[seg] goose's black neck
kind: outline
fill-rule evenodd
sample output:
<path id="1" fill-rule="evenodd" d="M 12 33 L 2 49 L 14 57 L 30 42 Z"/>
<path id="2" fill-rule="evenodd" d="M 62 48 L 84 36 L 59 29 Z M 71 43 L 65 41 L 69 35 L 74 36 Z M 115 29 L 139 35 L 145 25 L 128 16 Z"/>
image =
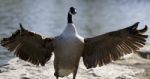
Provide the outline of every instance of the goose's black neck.
<path id="1" fill-rule="evenodd" d="M 68 18 L 68 23 L 73 23 L 72 19 L 72 15 L 69 13 L 68 12 L 68 16 L 67 20 Z"/>

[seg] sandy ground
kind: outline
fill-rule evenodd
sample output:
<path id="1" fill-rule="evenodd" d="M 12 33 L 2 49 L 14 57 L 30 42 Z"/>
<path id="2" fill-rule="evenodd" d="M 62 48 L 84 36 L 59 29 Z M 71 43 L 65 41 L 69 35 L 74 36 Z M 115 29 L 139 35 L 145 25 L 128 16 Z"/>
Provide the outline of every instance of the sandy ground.
<path id="1" fill-rule="evenodd" d="M 116 61 L 109 64 L 105 65 L 104 66 L 91 69 L 86 69 L 83 64 L 82 62 L 82 58 L 79 67 L 79 68 L 76 79 L 150 79 L 150 60 L 142 58 L 136 54 L 130 54 L 125 56 L 121 59 Z M 8 64 L 1 66 L 0 67 L 0 79 L 55 79 L 55 76 L 53 75 L 54 71 L 53 64 L 53 56 L 52 58 L 44 67 L 38 66 L 36 66 L 24 61 L 17 58 L 14 58 L 9 61 Z M 68 77 L 60 78 L 61 79 L 72 79 L 72 75 L 71 73 Z M 147 47 L 146 50 L 148 50 L 149 52 L 150 47 Z M 146 48 L 142 49 L 144 50 Z"/>

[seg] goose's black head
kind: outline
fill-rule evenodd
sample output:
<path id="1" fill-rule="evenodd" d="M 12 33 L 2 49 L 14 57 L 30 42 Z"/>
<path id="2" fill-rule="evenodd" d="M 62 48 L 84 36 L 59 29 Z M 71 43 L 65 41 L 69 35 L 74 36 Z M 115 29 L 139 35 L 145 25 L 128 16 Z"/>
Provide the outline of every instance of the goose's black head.
<path id="1" fill-rule="evenodd" d="M 68 23 L 73 23 L 72 19 L 72 15 L 75 15 L 77 13 L 75 8 L 74 7 L 70 7 L 68 14 L 68 18 L 66 19 L 68 19 Z"/>
<path id="2" fill-rule="evenodd" d="M 74 15 L 77 13 L 76 10 L 76 8 L 72 7 L 70 7 L 69 14 Z"/>

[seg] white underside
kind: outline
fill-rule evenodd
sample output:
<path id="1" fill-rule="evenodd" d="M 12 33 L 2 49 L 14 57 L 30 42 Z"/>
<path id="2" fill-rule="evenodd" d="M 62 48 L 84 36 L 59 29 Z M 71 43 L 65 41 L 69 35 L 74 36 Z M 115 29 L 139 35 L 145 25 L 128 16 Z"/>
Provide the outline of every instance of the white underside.
<path id="1" fill-rule="evenodd" d="M 73 70 L 71 69 L 61 69 L 57 72 L 59 72 L 59 76 L 63 76 L 61 77 L 65 76 L 69 76 L 68 75 L 73 72 Z"/>
<path id="2" fill-rule="evenodd" d="M 75 66 L 78 62 L 81 56 L 82 52 L 84 39 L 79 35 L 78 34 L 76 30 L 74 25 L 73 24 L 69 24 L 61 35 L 56 38 L 55 45 L 55 51 L 54 49 L 55 55 L 55 59 L 54 61 L 56 65 L 58 68 L 58 72 L 59 74 L 57 75 L 62 76 L 67 76 L 75 70 Z"/>

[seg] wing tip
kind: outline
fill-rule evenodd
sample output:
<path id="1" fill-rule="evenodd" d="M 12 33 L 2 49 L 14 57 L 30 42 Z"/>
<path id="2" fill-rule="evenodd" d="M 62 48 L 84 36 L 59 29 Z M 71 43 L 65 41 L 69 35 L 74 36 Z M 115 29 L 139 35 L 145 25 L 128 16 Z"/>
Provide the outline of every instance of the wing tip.
<path id="1" fill-rule="evenodd" d="M 22 24 L 20 23 L 19 22 L 20 30 L 23 31 L 25 30 Z"/>
<path id="2" fill-rule="evenodd" d="M 145 27 L 143 29 L 137 30 L 137 28 L 140 22 L 137 22 L 135 23 L 129 27 L 127 28 L 130 33 L 138 33 L 142 34 L 146 32 L 148 30 L 148 26 L 146 24 Z"/>
<path id="3" fill-rule="evenodd" d="M 142 29 L 138 30 L 138 32 L 143 34 L 144 33 L 148 30 L 148 26 L 146 24 L 145 27 Z"/>
<path id="4" fill-rule="evenodd" d="M 146 24 L 145 27 L 139 31 L 142 33 L 146 32 L 148 30 L 148 26 Z"/>
<path id="5" fill-rule="evenodd" d="M 135 23 L 131 26 L 130 27 L 131 30 L 136 30 L 140 22 L 137 22 Z"/>

